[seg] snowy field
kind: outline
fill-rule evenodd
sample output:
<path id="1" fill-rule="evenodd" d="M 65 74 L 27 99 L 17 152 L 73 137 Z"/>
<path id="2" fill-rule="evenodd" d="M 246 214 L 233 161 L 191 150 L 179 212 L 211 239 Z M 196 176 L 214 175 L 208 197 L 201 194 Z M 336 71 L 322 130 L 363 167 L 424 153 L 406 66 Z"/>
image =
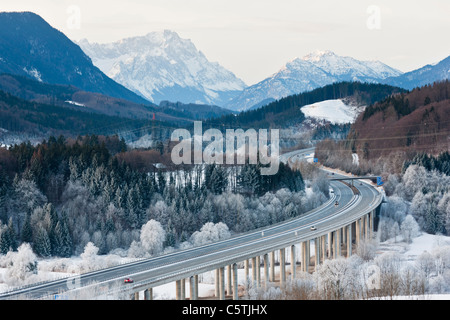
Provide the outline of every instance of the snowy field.
<path id="1" fill-rule="evenodd" d="M 387 252 L 396 252 L 401 254 L 404 260 L 412 263 L 425 251 L 432 253 L 437 248 L 450 245 L 450 237 L 422 233 L 421 235 L 413 239 L 413 243 L 409 244 L 402 242 L 400 236 L 396 238 L 380 243 L 376 255 L 380 255 Z M 73 271 L 80 267 L 82 261 L 78 256 L 71 259 L 55 259 L 39 260 L 39 269 L 40 279 L 55 279 L 74 275 Z M 215 277 L 215 271 L 211 271 L 203 274 L 199 275 L 199 298 L 203 298 L 214 297 L 215 287 L 214 281 Z M 175 282 L 153 288 L 154 300 L 171 300 L 175 299 Z M 430 295 L 407 297 L 400 296 L 396 298 L 400 300 L 406 299 L 413 300 L 450 300 L 450 294 L 428 294 Z M 0 268 L 0 292 L 8 290 L 10 288 L 3 280 L 7 270 L 6 268 Z M 245 274 L 242 263 L 238 272 L 238 284 L 245 287 Z M 73 264 L 66 270 L 71 270 L 71 273 L 57 271 L 57 266 L 63 264 Z M 117 262 L 126 262 L 130 260 L 126 258 L 119 259 L 117 256 L 105 256 L 105 259 Z M 297 261 L 300 261 L 300 247 L 298 246 L 296 252 Z M 186 297 L 189 297 L 189 282 L 186 280 Z M 290 262 L 290 250 L 286 250 L 286 261 Z M 314 256 L 314 243 L 311 243 L 311 256 Z M 274 269 L 278 278 L 279 270 L 278 266 Z M 288 264 L 286 267 L 288 273 L 291 270 Z M 278 262 L 278 255 L 276 252 L 275 258 Z M 141 292 L 140 299 L 143 299 L 143 292 Z M 263 277 L 263 269 L 261 269 L 261 277 Z M 52 269 L 56 271 L 48 271 Z"/>
<path id="2" fill-rule="evenodd" d="M 335 100 L 327 100 L 320 102 L 308 105 L 301 107 L 301 111 L 305 114 L 306 117 L 312 118 L 318 120 L 328 121 L 334 124 L 353 123 L 355 119 L 364 108 L 365 107 L 358 107 L 352 106 L 345 104 L 340 98 Z"/>
<path id="3" fill-rule="evenodd" d="M 401 241 L 400 237 L 381 243 L 380 244 L 376 254 L 380 255 L 386 252 L 397 252 L 401 254 L 406 261 L 414 262 L 418 256 L 419 256 L 425 251 L 431 252 L 441 246 L 450 245 L 450 237 L 432 235 L 423 233 L 418 237 L 413 239 L 413 243 L 409 244 Z M 213 297 L 215 288 L 214 283 L 215 272 L 211 271 L 200 276 L 198 280 L 202 282 L 199 285 L 199 297 Z M 155 288 L 154 291 L 155 299 L 175 299 L 175 282 Z M 421 296 L 416 296 L 410 297 L 398 296 L 397 299 L 402 300 L 406 299 L 411 300 L 450 300 L 450 293 L 448 294 L 432 294 Z M 239 285 L 244 285 L 245 279 L 244 269 L 239 269 L 238 278 Z M 297 261 L 300 261 L 300 246 L 297 246 Z M 290 250 L 286 250 L 286 261 L 290 261 Z M 314 255 L 314 244 L 312 241 L 311 246 L 311 255 Z M 188 297 L 189 291 L 189 285 L 186 281 L 186 294 Z M 274 269 L 278 278 L 279 270 L 278 266 Z M 288 264 L 286 267 L 287 271 L 291 270 Z M 261 269 L 261 277 L 264 274 L 263 269 Z"/>

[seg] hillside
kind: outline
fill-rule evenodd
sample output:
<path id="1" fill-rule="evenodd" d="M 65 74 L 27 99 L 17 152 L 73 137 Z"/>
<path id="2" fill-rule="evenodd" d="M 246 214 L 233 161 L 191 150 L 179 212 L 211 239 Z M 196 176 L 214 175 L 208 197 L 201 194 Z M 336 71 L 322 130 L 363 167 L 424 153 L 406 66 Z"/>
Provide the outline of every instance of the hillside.
<path id="1" fill-rule="evenodd" d="M 429 64 L 425 66 L 420 68 L 403 74 L 396 77 L 390 77 L 380 82 L 404 88 L 409 90 L 426 85 L 439 81 L 450 79 L 450 56 L 437 63 L 433 64 Z"/>
<path id="2" fill-rule="evenodd" d="M 239 111 L 251 109 L 256 106 L 261 106 L 266 101 L 280 99 L 284 97 L 309 91 L 327 85 L 338 82 L 349 81 L 375 83 L 380 83 L 380 81 L 388 77 L 399 76 L 401 72 L 386 65 L 378 61 L 361 61 L 350 57 L 340 56 L 330 51 L 317 51 L 300 58 L 296 58 L 288 62 L 277 72 L 263 80 L 247 88 L 238 96 L 230 101 L 225 107 Z"/>
<path id="3" fill-rule="evenodd" d="M 394 93 L 403 92 L 403 89 L 398 88 L 386 85 L 362 83 L 358 82 L 342 82 L 332 84 L 304 93 L 289 96 L 273 102 L 259 109 L 242 112 L 237 115 L 225 116 L 207 122 L 207 125 L 219 127 L 246 128 L 285 128 L 292 125 L 296 125 L 305 120 L 305 114 L 301 111 L 301 107 L 323 101 L 347 98 L 351 97 L 355 104 L 360 105 L 369 105 Z M 330 108 L 329 112 L 334 111 Z"/>
<path id="4" fill-rule="evenodd" d="M 174 103 L 166 101 L 161 102 L 159 106 L 152 104 L 145 105 L 136 103 L 126 100 L 112 97 L 97 93 L 88 92 L 73 86 L 65 85 L 54 85 L 41 82 L 21 76 L 5 74 L 0 74 L 0 89 L 24 100 L 70 108 L 83 112 L 96 113 L 134 119 L 153 119 L 154 115 L 156 120 L 165 121 L 175 123 L 187 123 L 193 120 L 213 118 L 233 113 L 231 111 L 216 106 L 191 104 L 187 105 L 180 103 Z"/>
<path id="5" fill-rule="evenodd" d="M 148 101 L 114 81 L 93 65 L 91 59 L 74 43 L 62 33 L 52 27 L 38 15 L 30 12 L 0 12 L 0 73 L 6 73 L 25 76 L 38 81 L 55 84 L 73 85 L 85 91 L 101 93 L 107 95 L 141 104 L 148 104 Z"/>
<path id="6" fill-rule="evenodd" d="M 144 127 L 149 124 L 148 120 L 135 120 L 113 116 L 108 116 L 103 114 L 79 111 L 55 105 L 34 102 L 23 100 L 0 90 L 0 127 L 4 132 L 9 132 L 18 133 L 24 135 L 33 135 L 40 136 L 44 139 L 51 135 L 60 135 L 73 136 L 87 134 L 101 134 L 110 135 L 119 133 L 123 131 L 135 130 Z"/>
<path id="7" fill-rule="evenodd" d="M 448 118 L 450 111 L 450 83 L 449 80 L 422 87 L 407 93 L 398 94 L 370 106 L 360 115 L 354 124 L 348 137 L 350 145 L 364 158 L 373 159 L 394 151 L 403 151 L 413 153 L 422 152 L 436 154 L 449 149 L 448 140 L 450 133 L 450 122 Z"/>

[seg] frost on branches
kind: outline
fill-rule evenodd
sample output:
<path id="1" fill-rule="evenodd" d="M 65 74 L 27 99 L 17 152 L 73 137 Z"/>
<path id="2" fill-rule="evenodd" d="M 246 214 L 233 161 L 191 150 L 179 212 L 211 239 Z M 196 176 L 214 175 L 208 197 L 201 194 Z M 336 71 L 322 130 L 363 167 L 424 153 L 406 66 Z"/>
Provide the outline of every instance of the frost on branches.
<path id="1" fill-rule="evenodd" d="M 4 274 L 4 282 L 10 285 L 16 286 L 17 285 L 22 285 L 34 282 L 36 280 L 37 270 L 37 257 L 33 252 L 31 247 L 28 243 L 24 243 L 18 247 L 17 252 L 13 251 L 9 251 L 5 256 L 1 256 L 0 265 L 7 268 L 6 272 Z"/>

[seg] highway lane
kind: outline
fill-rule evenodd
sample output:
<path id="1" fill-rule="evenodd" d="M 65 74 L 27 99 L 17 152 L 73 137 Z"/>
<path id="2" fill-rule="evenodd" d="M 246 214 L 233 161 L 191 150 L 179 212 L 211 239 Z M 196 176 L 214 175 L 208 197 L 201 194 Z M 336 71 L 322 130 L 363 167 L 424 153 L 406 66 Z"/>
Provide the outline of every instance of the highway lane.
<path id="1" fill-rule="evenodd" d="M 279 224 L 238 235 L 226 240 L 203 246 L 180 251 L 94 272 L 83 274 L 73 280 L 75 281 L 61 280 L 47 283 L 13 292 L 8 295 L 0 295 L 0 298 L 12 298 L 25 294 L 32 299 L 65 291 L 74 287 L 82 287 L 94 282 L 108 284 L 116 283 L 119 287 L 141 289 L 152 287 L 221 267 L 253 257 L 321 236 L 357 220 L 362 215 L 361 212 L 377 204 L 378 192 L 367 184 L 357 185 L 361 195 L 355 195 L 348 186 L 338 181 L 331 181 L 331 185 L 334 191 L 330 200 L 323 205 L 301 216 Z M 136 281 L 132 284 L 123 284 L 124 277 L 131 277 Z M 340 205 L 336 208 L 334 203 L 337 199 Z M 301 154 L 305 155 L 310 152 L 304 150 Z M 309 229 L 314 225 L 316 230 Z"/>

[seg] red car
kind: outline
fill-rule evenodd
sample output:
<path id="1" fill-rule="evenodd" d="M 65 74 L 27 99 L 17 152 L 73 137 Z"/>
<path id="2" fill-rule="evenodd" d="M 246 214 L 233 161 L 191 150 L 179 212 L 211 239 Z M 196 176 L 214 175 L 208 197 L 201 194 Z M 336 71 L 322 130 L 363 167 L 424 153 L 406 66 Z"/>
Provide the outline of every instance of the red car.
<path id="1" fill-rule="evenodd" d="M 132 278 L 125 278 L 124 281 L 124 283 L 133 283 L 134 282 Z"/>

